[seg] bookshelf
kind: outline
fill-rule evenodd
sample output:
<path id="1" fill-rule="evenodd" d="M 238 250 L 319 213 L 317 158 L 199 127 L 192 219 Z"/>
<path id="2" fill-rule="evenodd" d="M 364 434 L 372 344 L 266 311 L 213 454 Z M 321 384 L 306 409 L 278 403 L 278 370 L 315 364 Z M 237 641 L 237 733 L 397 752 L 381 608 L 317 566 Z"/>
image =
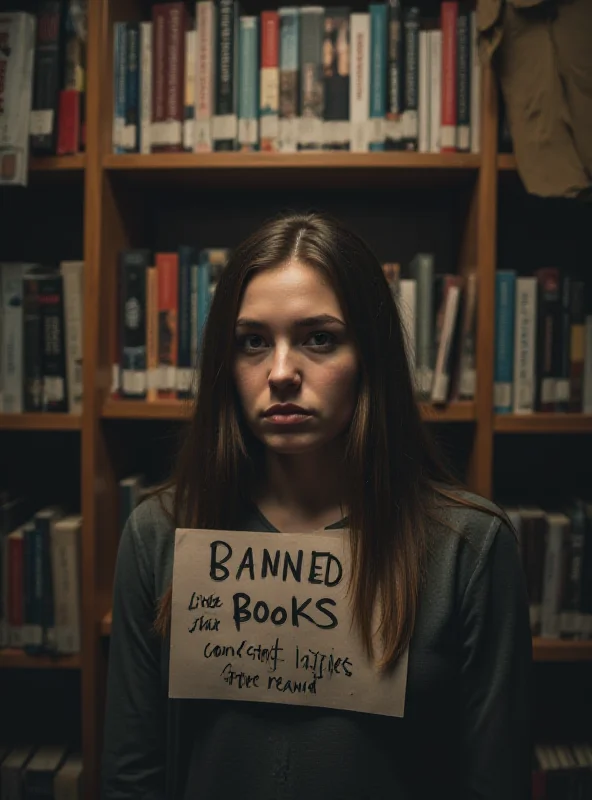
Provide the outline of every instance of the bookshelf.
<path id="1" fill-rule="evenodd" d="M 163 247 L 167 246 L 168 201 L 173 197 L 176 209 L 193 202 L 200 190 L 236 190 L 235 207 L 250 205 L 248 190 L 255 184 L 258 199 L 267 192 L 265 209 L 272 207 L 279 187 L 278 203 L 295 191 L 325 190 L 327 183 L 342 193 L 363 182 L 365 191 L 440 188 L 440 212 L 458 206 L 461 222 L 449 236 L 457 237 L 453 249 L 459 271 L 478 266 L 477 388 L 475 402 L 451 404 L 443 407 L 421 406 L 425 421 L 466 439 L 466 480 L 472 489 L 488 498 L 494 496 L 494 455 L 496 434 L 592 433 L 592 416 L 535 414 L 527 417 L 493 415 L 494 293 L 498 243 L 498 192 L 502 174 L 516 175 L 515 157 L 497 152 L 498 110 L 495 82 L 490 69 L 483 70 L 481 154 L 366 153 L 304 153 L 291 155 L 254 153 L 116 155 L 111 152 L 112 108 L 112 31 L 114 21 L 145 18 L 144 4 L 139 1 L 95 0 L 88 4 L 87 148 L 83 155 L 31 160 L 31 193 L 37 178 L 43 176 L 60 192 L 73 179 L 83 181 L 81 232 L 85 265 L 84 290 L 84 406 L 82 416 L 40 414 L 0 415 L 0 449 L 4 432 L 78 431 L 80 435 L 80 504 L 83 516 L 82 567 L 82 650 L 80 656 L 54 660 L 29 656 L 17 650 L 0 653 L 0 668 L 70 670 L 80 673 L 81 729 L 86 781 L 84 798 L 97 799 L 99 764 L 102 742 L 102 712 L 106 674 L 113 570 L 117 551 L 117 483 L 130 460 L 135 424 L 143 426 L 141 435 L 148 436 L 152 426 L 185 421 L 188 404 L 178 401 L 148 403 L 110 398 L 110 330 L 114 321 L 115 269 L 119 250 L 145 244 L 151 226 Z M 592 642 L 534 640 L 536 662 L 592 661 Z M 352 193 L 349 210 L 355 217 L 357 201 Z M 220 220 L 215 235 L 229 227 L 226 220 Z M 257 216 L 248 216 L 245 225 L 250 229 Z M 374 225 L 388 225 L 383 218 Z"/>

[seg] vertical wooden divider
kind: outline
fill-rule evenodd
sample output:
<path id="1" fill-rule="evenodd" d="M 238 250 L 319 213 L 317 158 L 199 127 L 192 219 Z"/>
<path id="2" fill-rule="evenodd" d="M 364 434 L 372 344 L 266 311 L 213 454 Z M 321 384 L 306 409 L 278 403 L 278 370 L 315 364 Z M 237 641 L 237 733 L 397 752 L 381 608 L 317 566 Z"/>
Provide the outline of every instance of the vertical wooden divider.
<path id="1" fill-rule="evenodd" d="M 475 236 L 474 250 L 478 267 L 477 362 L 476 417 L 474 440 L 468 473 L 472 490 L 491 499 L 493 491 L 493 380 L 495 313 L 495 287 L 497 220 L 497 102 L 495 79 L 491 66 L 483 68 L 481 124 L 481 163 L 473 208 L 476 212 L 476 219 L 471 226 Z"/>

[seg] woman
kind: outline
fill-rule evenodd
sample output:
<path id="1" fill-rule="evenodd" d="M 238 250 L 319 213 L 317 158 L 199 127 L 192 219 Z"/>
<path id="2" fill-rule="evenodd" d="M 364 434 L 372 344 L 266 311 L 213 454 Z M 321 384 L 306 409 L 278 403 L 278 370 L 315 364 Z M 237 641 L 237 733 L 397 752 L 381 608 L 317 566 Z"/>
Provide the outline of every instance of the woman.
<path id="1" fill-rule="evenodd" d="M 515 537 L 502 512 L 492 504 L 458 488 L 436 461 L 415 401 L 400 319 L 378 261 L 359 237 L 322 215 L 296 215 L 267 223 L 233 253 L 218 285 L 205 330 L 199 393 L 171 487 L 135 509 L 123 533 L 116 567 L 103 766 L 104 799 L 306 798 L 310 800 L 413 800 L 437 797 L 524 800 L 530 797 L 530 729 L 529 678 L 531 647 L 527 597 Z M 361 640 L 372 655 L 372 609 L 382 607 L 382 666 L 389 670 L 405 652 L 409 653 L 404 717 L 400 718 L 292 705 L 210 700 L 174 700 L 167 698 L 174 527 L 298 533 L 348 525 L 351 557 L 351 613 Z"/>

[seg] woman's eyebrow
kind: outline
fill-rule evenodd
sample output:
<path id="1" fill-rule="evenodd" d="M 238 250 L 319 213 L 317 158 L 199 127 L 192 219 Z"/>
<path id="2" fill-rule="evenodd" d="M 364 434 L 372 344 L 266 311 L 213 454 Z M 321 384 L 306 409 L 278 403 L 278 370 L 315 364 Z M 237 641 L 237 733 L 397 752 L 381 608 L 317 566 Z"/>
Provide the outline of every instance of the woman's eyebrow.
<path id="1" fill-rule="evenodd" d="M 315 327 L 313 326 L 333 323 L 345 327 L 345 322 L 338 318 L 329 314 L 322 314 L 314 316 L 308 317 L 298 320 L 293 324 L 297 327 Z M 237 327 L 259 328 L 266 327 L 266 323 L 262 321 L 250 318 L 239 317 L 236 322 Z"/>

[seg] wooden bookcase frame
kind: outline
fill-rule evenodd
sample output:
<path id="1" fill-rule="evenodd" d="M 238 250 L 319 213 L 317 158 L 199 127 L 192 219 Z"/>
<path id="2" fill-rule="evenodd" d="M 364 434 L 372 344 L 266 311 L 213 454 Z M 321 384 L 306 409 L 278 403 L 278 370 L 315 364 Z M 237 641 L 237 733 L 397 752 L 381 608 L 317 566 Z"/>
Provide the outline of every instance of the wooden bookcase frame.
<path id="1" fill-rule="evenodd" d="M 81 669 L 82 745 L 86 775 L 84 797 L 90 800 L 97 798 L 107 657 L 104 638 L 109 635 L 112 579 L 117 547 L 117 477 L 113 469 L 111 421 L 181 419 L 188 411 L 181 402 L 146 403 L 114 400 L 109 396 L 111 379 L 111 308 L 115 290 L 117 252 L 137 240 L 133 188 L 154 186 L 160 179 L 206 185 L 212 180 L 232 187 L 253 179 L 312 187 L 330 173 L 332 181 L 350 187 L 355 176 L 369 182 L 422 185 L 471 179 L 472 194 L 460 250 L 459 271 L 478 265 L 477 400 L 438 408 L 424 407 L 425 419 L 473 426 L 473 434 L 468 466 L 468 482 L 473 490 L 489 498 L 492 494 L 494 434 L 592 432 L 592 415 L 535 414 L 529 417 L 493 416 L 494 309 L 497 225 L 497 198 L 499 174 L 516 171 L 513 156 L 497 154 L 498 110 L 495 82 L 491 70 L 484 67 L 482 89 L 482 141 L 480 154 L 367 153 L 251 154 L 247 153 L 119 155 L 111 154 L 112 110 L 112 33 L 114 21 L 143 18 L 144 6 L 131 0 L 93 0 L 89 5 L 88 34 L 87 151 L 79 156 L 31 160 L 31 173 L 55 181 L 77 178 L 84 181 L 84 406 L 82 416 L 40 414 L 0 415 L 0 437 L 2 430 L 79 430 L 81 451 L 81 507 L 83 515 L 82 567 L 82 600 L 83 638 L 81 655 L 62 659 L 35 659 L 15 651 L 0 652 L 0 667 Z M 535 659 L 547 661 L 576 661 L 592 659 L 592 642 L 535 642 Z"/>

